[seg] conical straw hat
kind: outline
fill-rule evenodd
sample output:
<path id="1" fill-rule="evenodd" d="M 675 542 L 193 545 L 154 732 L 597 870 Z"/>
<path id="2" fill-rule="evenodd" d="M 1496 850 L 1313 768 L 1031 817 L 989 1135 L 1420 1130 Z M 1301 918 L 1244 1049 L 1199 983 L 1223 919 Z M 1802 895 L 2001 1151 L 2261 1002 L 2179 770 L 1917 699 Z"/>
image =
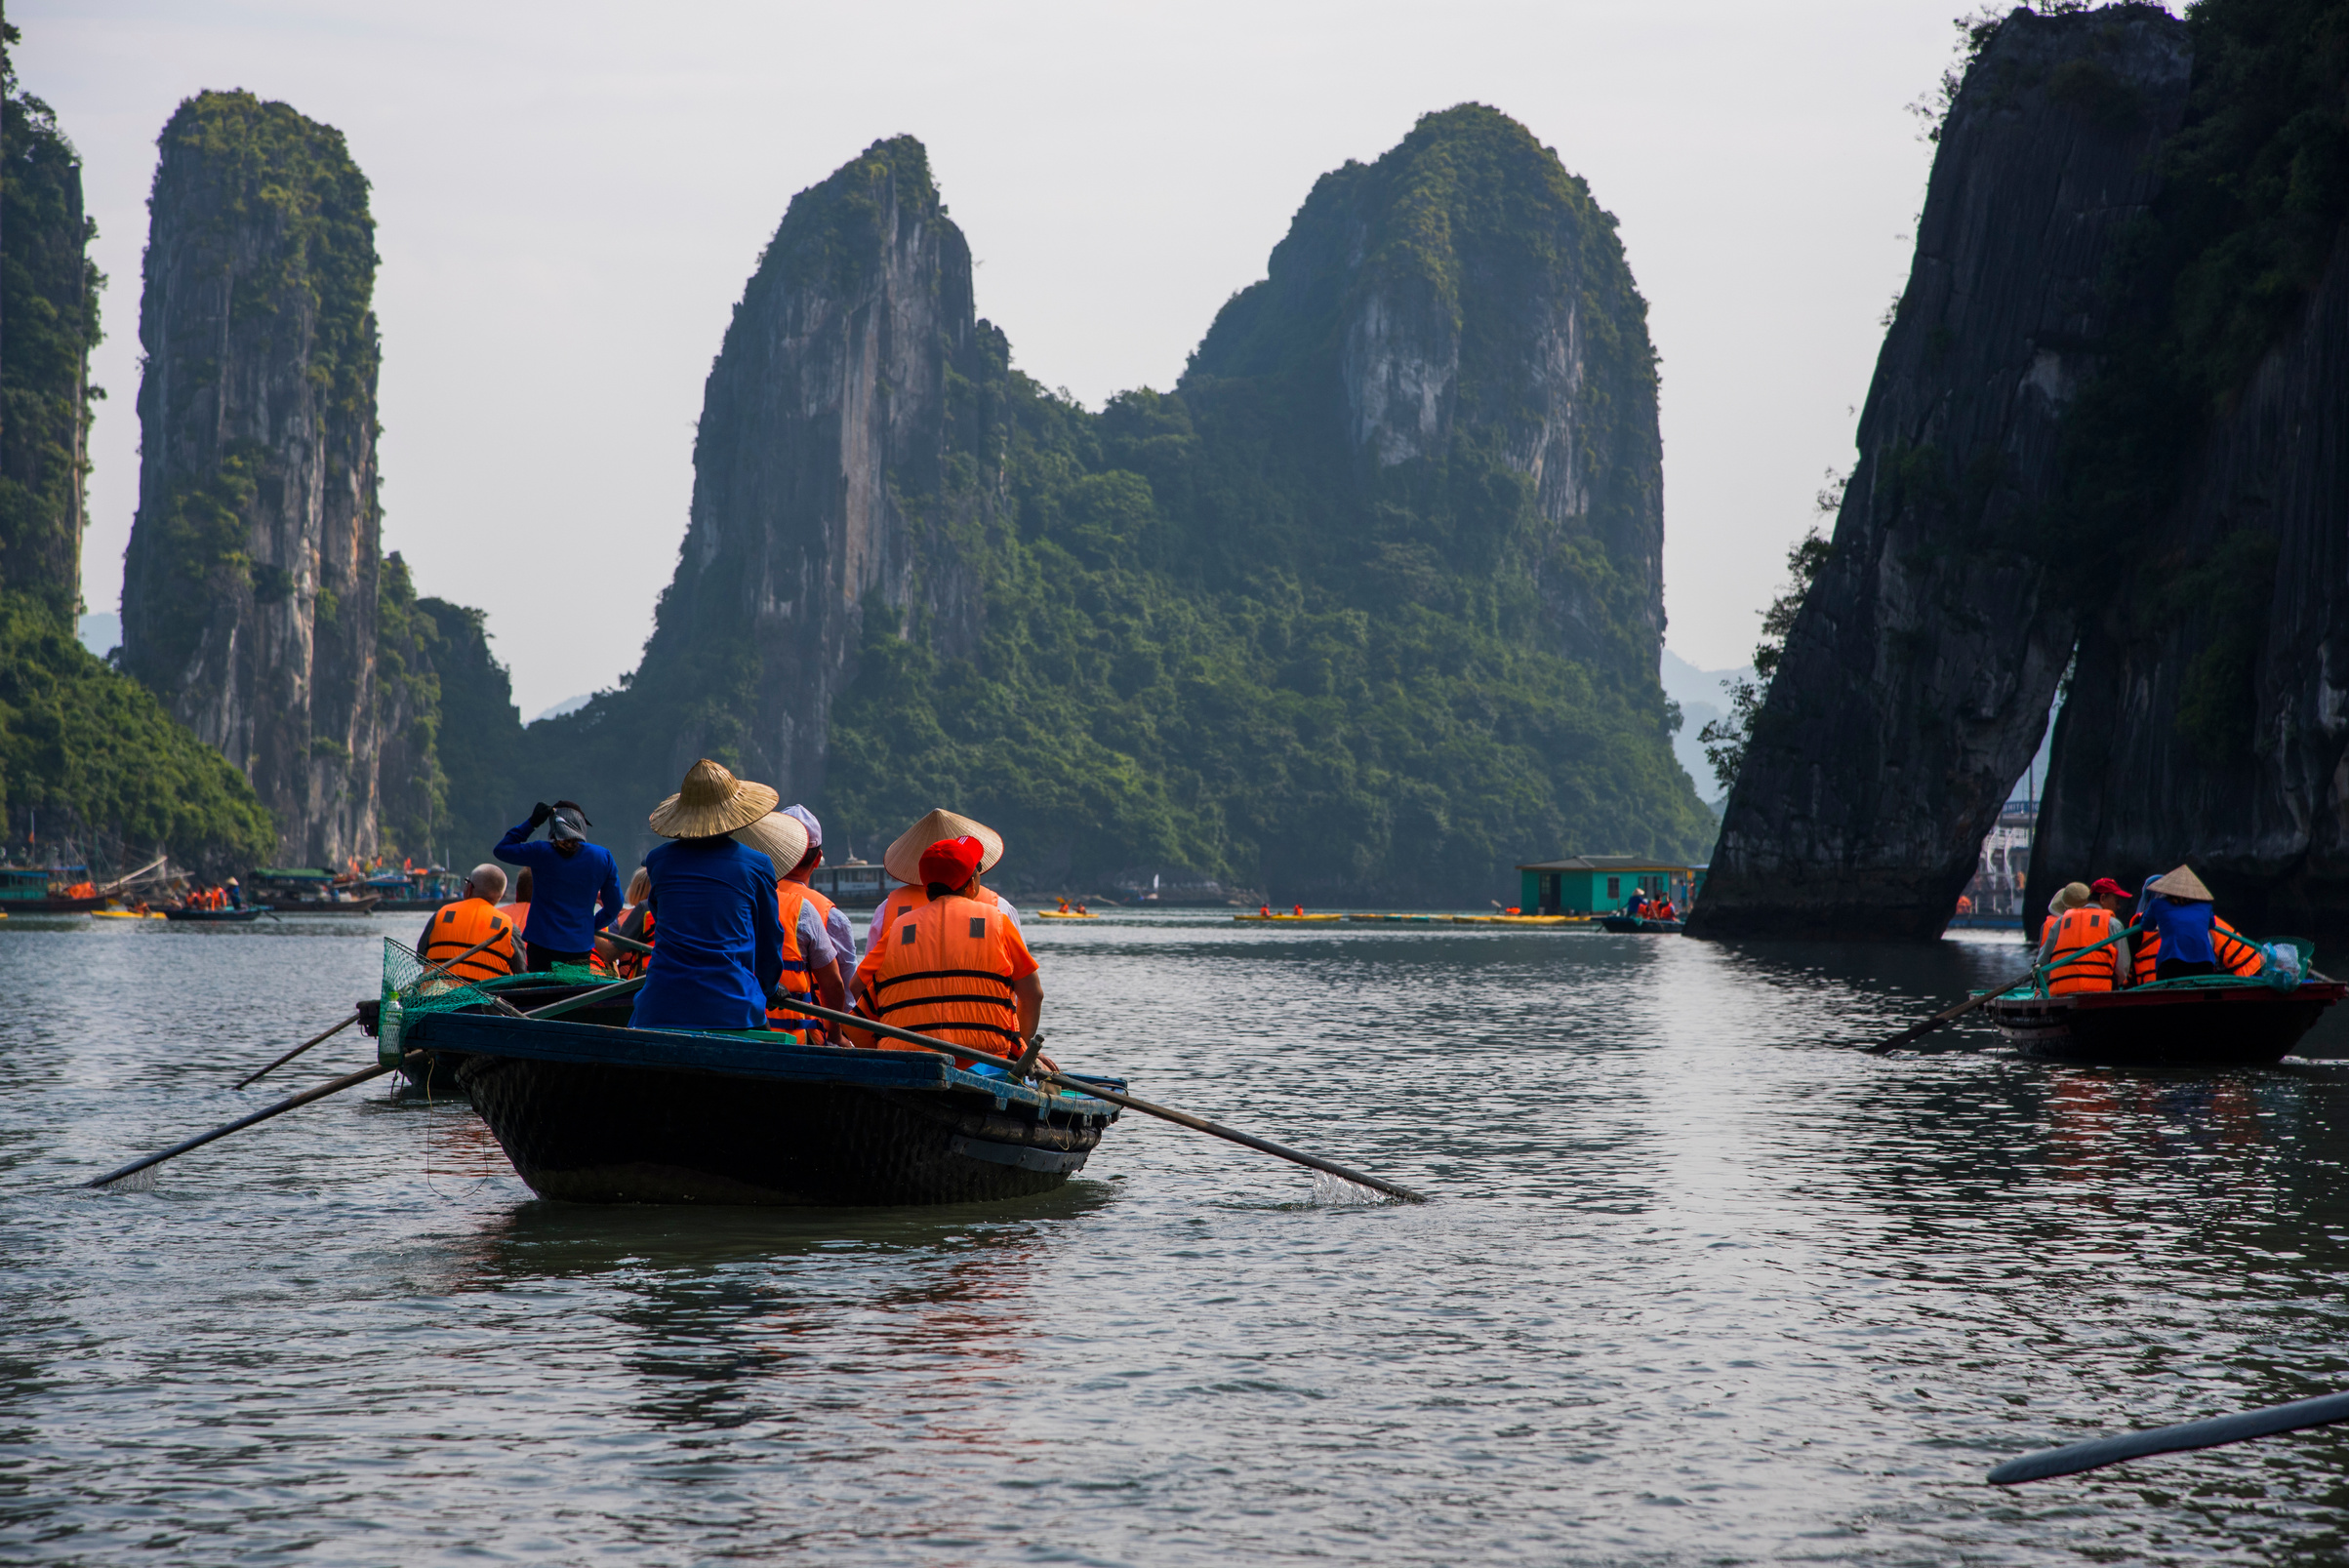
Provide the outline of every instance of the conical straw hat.
<path id="1" fill-rule="evenodd" d="M 741 781 L 716 762 L 704 758 L 697 761 L 684 777 L 679 793 L 667 798 L 647 817 L 652 831 L 668 838 L 718 836 L 749 825 L 771 812 L 780 800 L 777 791 L 763 784 Z"/>
<path id="2" fill-rule="evenodd" d="M 1004 845 L 1000 835 L 974 820 L 942 808 L 932 810 L 893 842 L 885 853 L 882 864 L 889 874 L 906 883 L 920 886 L 919 862 L 922 853 L 932 842 L 967 834 L 979 840 L 985 850 L 979 866 L 982 873 L 995 865 L 1002 857 Z"/>
<path id="3" fill-rule="evenodd" d="M 2175 898 L 2195 902 L 2214 902 L 2214 896 L 2188 865 L 2182 864 L 2152 883 L 2152 891 Z"/>
<path id="4" fill-rule="evenodd" d="M 748 826 L 734 831 L 731 835 L 736 841 L 765 853 L 773 863 L 779 879 L 792 871 L 804 857 L 808 846 L 808 835 L 804 824 L 795 818 L 782 811 L 773 811 Z"/>

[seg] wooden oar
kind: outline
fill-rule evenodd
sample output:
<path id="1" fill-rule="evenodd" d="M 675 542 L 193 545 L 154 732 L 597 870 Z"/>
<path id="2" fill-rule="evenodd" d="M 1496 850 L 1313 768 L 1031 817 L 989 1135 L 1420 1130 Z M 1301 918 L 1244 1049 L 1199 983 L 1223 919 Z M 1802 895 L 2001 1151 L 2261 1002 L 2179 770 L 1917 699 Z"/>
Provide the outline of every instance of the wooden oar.
<path id="1" fill-rule="evenodd" d="M 352 1013 L 331 1027 L 304 1042 L 271 1063 L 238 1082 L 232 1089 L 241 1090 L 359 1020 L 362 1015 L 355 1008 Z M 447 970 L 495 943 L 507 933 L 501 932 L 493 935 L 466 951 L 427 969 L 419 978 L 420 982 Z"/>
<path id="2" fill-rule="evenodd" d="M 393 1065 L 379 1064 L 302 1092 L 265 1108 L 135 1161 L 83 1185 L 89 1187 L 101 1187 L 247 1127 L 394 1070 Z"/>
<path id="3" fill-rule="evenodd" d="M 1034 1075 L 1047 1081 L 1323 1172 L 1410 1203 L 1428 1202 L 1425 1195 L 1339 1164 L 1194 1115 L 1101 1087 L 1097 1082 L 1050 1069 L 1031 1068 Z M 858 1015 L 836 1011 L 803 1001 L 795 992 L 790 1005 L 798 1012 L 924 1048 L 940 1056 L 980 1058 L 1013 1070 L 1021 1066 L 1020 1061 L 904 1029 Z"/>
<path id="4" fill-rule="evenodd" d="M 1991 1484 L 2007 1485 L 2076 1473 L 2140 1457 L 2208 1448 L 2284 1432 L 2349 1421 L 2349 1391 L 2306 1399 L 2237 1414 L 2164 1427 L 2114 1437 L 2089 1440 L 2028 1455 L 1996 1467 L 1987 1478 Z"/>
<path id="5" fill-rule="evenodd" d="M 101 1186 L 269 1118 L 394 1070 L 392 1064 L 379 1064 L 293 1096 L 272 1106 L 131 1163 L 84 1185 L 91 1187 Z M 582 994 L 518 1016 L 529 1018 L 549 1018 L 582 1007 L 597 999 L 641 988 L 643 980 L 634 980 Z M 411 1061 L 425 1054 L 421 1051 L 406 1051 L 403 1058 Z"/>
<path id="6" fill-rule="evenodd" d="M 1860 1048 L 1868 1054 L 1884 1054 L 1941 1026 L 2032 980 L 2043 966 L 2035 962 L 2032 968 L 2011 980 L 1947 1009 L 1883 1040 Z M 2066 965 L 2137 933 L 2143 928 L 2133 924 L 2097 943 L 2051 962 L 2058 966 Z"/>

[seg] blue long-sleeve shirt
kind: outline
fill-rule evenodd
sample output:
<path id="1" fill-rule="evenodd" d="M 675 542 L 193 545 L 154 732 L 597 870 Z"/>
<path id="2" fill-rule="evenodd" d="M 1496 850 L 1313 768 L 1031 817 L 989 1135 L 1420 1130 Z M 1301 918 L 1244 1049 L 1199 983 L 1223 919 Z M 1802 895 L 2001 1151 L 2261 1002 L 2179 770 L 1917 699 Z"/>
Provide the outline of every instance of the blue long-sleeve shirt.
<path id="1" fill-rule="evenodd" d="M 2214 909 L 2211 904 L 2198 901 L 2178 902 L 2157 895 L 2150 902 L 2146 923 L 2160 938 L 2160 959 L 2187 962 L 2216 962 L 2210 935 Z"/>
<path id="2" fill-rule="evenodd" d="M 623 906 L 616 864 L 607 849 L 583 841 L 577 853 L 565 856 L 552 841 L 529 841 L 532 824 L 526 821 L 508 830 L 492 852 L 497 860 L 533 869 L 533 894 L 525 941 L 532 946 L 562 952 L 578 953 L 590 950 L 595 934 L 617 917 Z"/>
<path id="3" fill-rule="evenodd" d="M 777 877 L 768 855 L 726 837 L 674 840 L 655 847 L 644 861 L 653 887 L 645 903 L 655 917 L 657 935 L 644 987 L 637 994 L 631 1022 L 637 1027 L 729 1029 L 764 1027 L 767 996 L 781 977 L 782 937 L 775 888 Z"/>

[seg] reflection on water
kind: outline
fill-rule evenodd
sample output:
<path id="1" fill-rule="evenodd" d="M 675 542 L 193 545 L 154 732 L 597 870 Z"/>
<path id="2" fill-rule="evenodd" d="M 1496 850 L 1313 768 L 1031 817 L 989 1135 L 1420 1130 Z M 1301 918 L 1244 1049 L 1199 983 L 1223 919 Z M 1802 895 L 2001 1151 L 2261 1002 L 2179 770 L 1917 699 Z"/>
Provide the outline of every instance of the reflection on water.
<path id="1" fill-rule="evenodd" d="M 150 1193 L 79 1194 L 72 1181 L 263 1103 L 224 1086 L 373 990 L 383 919 L 182 930 L 144 923 L 11 922 L 0 933 L 0 1561 L 751 1560 L 1202 1562 L 2337 1560 L 2349 1438 L 2320 1431 L 1998 1494 L 1979 1479 L 1998 1459 L 2043 1444 L 2349 1387 L 2343 1342 L 2349 1063 L 2210 1077 L 2118 1074 L 2023 1063 L 1971 1024 L 1888 1059 L 1844 1050 L 2023 967 L 2019 943 L 1984 937 L 1921 948 L 1758 945 L 1468 928 L 1257 929 L 1204 916 L 1148 915 L 1037 933 L 1061 1060 L 1131 1076 L 1143 1092 L 1437 1193 L 1414 1209 L 1129 1114 L 1069 1189 L 1032 1202 L 922 1211 L 596 1210 L 535 1201 L 464 1104 L 354 1091 L 167 1165 Z M 372 1042 L 343 1035 L 283 1071 L 286 1092 L 367 1061 Z M 2349 1056 L 2331 1019 L 2307 1052 Z"/>

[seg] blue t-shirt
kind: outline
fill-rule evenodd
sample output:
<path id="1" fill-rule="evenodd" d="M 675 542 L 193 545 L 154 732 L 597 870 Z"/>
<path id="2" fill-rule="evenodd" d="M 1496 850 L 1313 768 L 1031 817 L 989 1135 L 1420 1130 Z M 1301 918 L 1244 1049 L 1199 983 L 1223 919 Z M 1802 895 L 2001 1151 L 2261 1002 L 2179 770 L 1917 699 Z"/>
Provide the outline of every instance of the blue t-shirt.
<path id="1" fill-rule="evenodd" d="M 726 837 L 674 840 L 655 847 L 643 861 L 653 888 L 645 903 L 654 915 L 656 934 L 644 987 L 637 993 L 631 1025 L 638 1027 L 736 1029 L 764 1027 L 767 996 L 781 977 L 782 938 L 775 888 L 777 877 L 768 855 Z"/>
<path id="2" fill-rule="evenodd" d="M 528 925 L 523 938 L 530 945 L 559 952 L 581 953 L 591 949 L 595 934 L 617 917 L 623 905 L 615 861 L 606 849 L 584 841 L 577 853 L 566 856 L 550 841 L 528 841 L 531 824 L 527 822 L 510 828 L 492 852 L 497 860 L 533 869 L 533 889 Z"/>
<path id="3" fill-rule="evenodd" d="M 2160 961 L 2216 962 L 2210 936 L 2214 909 L 2211 904 L 2198 901 L 2178 902 L 2157 894 L 2152 901 L 2147 923 L 2160 938 Z"/>

